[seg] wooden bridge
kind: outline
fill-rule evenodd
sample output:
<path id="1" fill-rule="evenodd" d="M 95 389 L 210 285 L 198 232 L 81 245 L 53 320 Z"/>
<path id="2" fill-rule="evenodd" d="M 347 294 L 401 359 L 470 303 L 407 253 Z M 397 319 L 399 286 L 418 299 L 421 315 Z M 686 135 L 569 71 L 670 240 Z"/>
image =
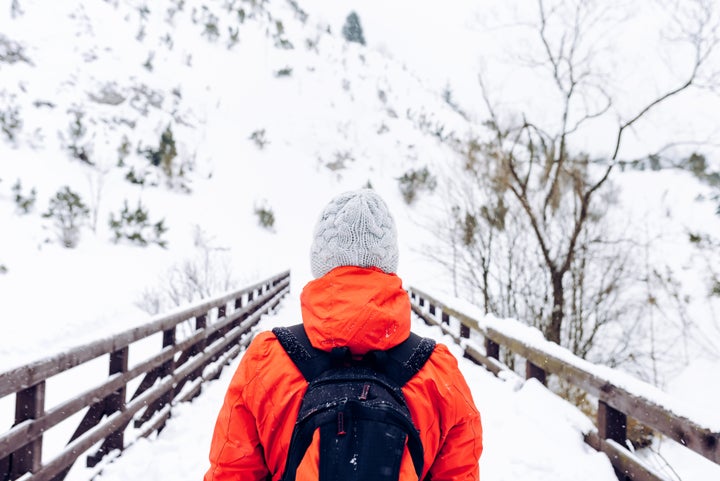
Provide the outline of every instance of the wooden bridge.
<path id="1" fill-rule="evenodd" d="M 290 273 L 284 272 L 259 283 L 156 319 L 148 324 L 0 374 L 0 398 L 15 395 L 15 423 L 9 430 L 0 434 L 0 473 L 3 481 L 62 481 L 80 457 L 89 467 L 117 456 L 137 440 L 161 430 L 177 403 L 191 400 L 202 392 L 204 381 L 216 378 L 225 366 L 249 344 L 255 327 L 262 315 L 271 313 L 289 291 Z M 627 388 L 622 379 L 607 368 L 601 370 L 544 340 L 531 341 L 498 323 L 481 322 L 446 301 L 431 296 L 415 288 L 409 288 L 414 313 L 428 324 L 437 325 L 462 346 L 466 357 L 496 374 L 515 376 L 515 372 L 500 361 L 510 353 L 525 359 L 525 376 L 547 383 L 551 376 L 556 376 L 584 391 L 597 401 L 597 429 L 586 434 L 585 443 L 607 454 L 620 480 L 667 481 L 664 477 L 647 466 L 626 447 L 627 427 L 629 417 L 720 465 L 720 434 L 659 403 L 656 397 L 644 397 Z M 46 384 L 53 379 L 77 367 L 98 362 L 105 363 L 105 374 L 96 385 L 84 385 L 81 392 L 48 409 L 45 402 Z M 43 455 L 43 439 L 46 432 L 83 411 L 82 417 L 64 449 L 47 459 Z"/>

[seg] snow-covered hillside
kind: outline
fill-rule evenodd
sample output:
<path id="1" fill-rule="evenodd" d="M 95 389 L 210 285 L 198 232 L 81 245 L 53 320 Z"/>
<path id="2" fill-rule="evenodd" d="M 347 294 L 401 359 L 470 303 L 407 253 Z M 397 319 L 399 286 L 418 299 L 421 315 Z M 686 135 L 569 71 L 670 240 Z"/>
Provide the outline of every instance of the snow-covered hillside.
<path id="1" fill-rule="evenodd" d="M 485 106 L 477 87 L 477 73 L 482 69 L 497 92 L 525 94 L 502 105 L 544 109 L 538 85 L 525 69 L 512 70 L 501 49 L 523 50 L 528 38 L 515 42 L 508 32 L 528 17 L 521 2 L 463 0 L 441 9 L 409 0 L 394 3 L 281 0 L 18 0 L 0 9 L 0 242 L 0 370 L 149 321 L 152 314 L 199 297 L 190 278 L 216 293 L 291 268 L 295 294 L 310 278 L 308 253 L 316 217 L 334 193 L 370 185 L 386 199 L 397 220 L 401 244 L 400 275 L 407 283 L 450 292 L 450 275 L 427 255 L 437 233 L 424 228 L 449 187 L 441 181 L 459 159 L 453 140 L 485 135 Z M 657 259 L 673 269 L 669 301 L 684 305 L 688 318 L 676 319 L 670 304 L 664 321 L 690 327 L 682 349 L 684 364 L 658 376 L 675 396 L 708 407 L 720 393 L 720 296 L 706 296 L 709 279 L 720 271 L 720 258 L 710 249 L 697 249 L 697 239 L 720 239 L 716 191 L 686 171 L 666 170 L 658 172 L 629 170 L 612 173 L 617 195 L 616 226 L 653 245 L 646 262 Z M 717 96 L 694 93 L 658 112 L 628 134 L 628 159 L 647 154 L 671 136 L 685 141 L 689 132 L 711 144 L 720 131 Z M 630 100 L 618 106 L 617 116 L 626 115 L 645 100 L 632 93 L 654 94 L 681 77 L 683 62 L 672 64 L 677 75 L 655 79 L 645 90 L 637 86 L 669 57 L 643 56 L 641 68 L 627 68 L 634 60 L 618 55 L 610 69 L 628 69 L 616 79 Z M 78 194 L 87 208 L 74 248 L 63 247 L 54 216 L 44 216 L 63 187 Z M 412 205 L 405 203 L 398 181 L 406 172 L 429 167 L 441 184 Z M 148 245 L 117 236 L 109 221 L 119 219 L 127 202 L 128 214 L 139 208 L 148 216 L 141 231 Z M 359 11 L 369 45 L 346 42 L 340 31 L 351 8 Z M 581 148 L 607 155 L 608 123 L 583 136 Z M 11 399 L 0 399 L 0 427 L 11 424 Z M 642 29 L 649 19 L 638 6 L 630 25 Z M 650 41 L 648 32 L 633 44 L 635 54 Z M 630 38 L 617 32 L 617 45 Z M 718 158 L 707 157 L 717 171 Z"/>
<path id="2" fill-rule="evenodd" d="M 421 166 L 451 153 L 420 128 L 418 119 L 439 119 L 461 131 L 465 122 L 400 64 L 327 32 L 338 28 L 314 24 L 286 2 L 154 2 L 25 2 L 14 19 L 7 9 L 2 12 L 3 40 L 25 60 L 1 64 L 3 108 L 17 113 L 21 126 L 2 142 L 0 264 L 6 267 L 0 285 L 6 319 L 24 318 L 30 306 L 31 320 L 6 323 L 6 333 L 0 349 L 5 367 L 147 320 L 148 315 L 134 305 L 149 291 L 158 290 L 172 269 L 189 260 L 200 263 L 210 251 L 220 266 L 232 264 L 232 276 L 218 271 L 222 287 L 291 267 L 298 286 L 310 277 L 306 259 L 313 224 L 324 203 L 333 193 L 370 184 L 386 195 L 401 219 L 405 215 L 396 180 L 408 167 Z M 51 219 L 43 218 L 51 199 L 63 185 L 77 192 L 92 213 L 80 230 L 78 246 L 68 250 L 59 243 Z M 119 216 L 125 200 L 132 211 L 142 202 L 151 224 L 164 220 L 166 248 L 111 242 L 110 215 Z M 147 152 L 160 149 L 162 134 L 171 129 L 177 152 L 168 175 L 150 163 Z M 17 181 L 24 197 L 36 192 L 35 204 L 24 214 L 13 200 Z M 260 228 L 255 209 L 269 208 L 276 218 L 272 230 Z M 82 148 L 84 160 L 74 153 Z"/>

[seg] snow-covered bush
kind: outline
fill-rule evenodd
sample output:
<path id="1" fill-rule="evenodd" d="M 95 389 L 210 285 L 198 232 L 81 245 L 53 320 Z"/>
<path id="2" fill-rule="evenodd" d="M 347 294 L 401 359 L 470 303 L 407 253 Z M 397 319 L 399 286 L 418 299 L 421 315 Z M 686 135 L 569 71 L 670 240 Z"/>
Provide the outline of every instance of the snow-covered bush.
<path id="1" fill-rule="evenodd" d="M 266 129 L 259 129 L 254 131 L 253 131 L 249 138 L 249 139 L 253 141 L 257 147 L 261 150 L 267 145 L 268 141 L 266 137 Z"/>
<path id="2" fill-rule="evenodd" d="M 342 33 L 345 39 L 349 42 L 355 42 L 364 45 L 366 44 L 364 37 L 362 28 L 359 17 L 356 12 L 352 11 L 347 17 L 344 25 L 342 29 Z"/>
<path id="3" fill-rule="evenodd" d="M 21 120 L 18 107 L 14 105 L 8 105 L 3 108 L 0 108 L 0 129 L 8 141 L 15 142 L 18 134 L 22 127 L 22 120 Z"/>
<path id="4" fill-rule="evenodd" d="M 84 141 L 87 131 L 84 120 L 85 112 L 78 108 L 71 111 L 72 119 L 68 128 L 69 142 L 67 147 L 73 157 L 91 165 L 93 164 L 90 158 L 89 153 Z"/>
<path id="5" fill-rule="evenodd" d="M 433 191 L 437 184 L 436 178 L 432 175 L 426 166 L 421 169 L 415 170 L 411 169 L 404 173 L 398 180 L 400 190 L 406 203 L 410 204 L 416 199 L 418 192 L 422 190 Z"/>
<path id="6" fill-rule="evenodd" d="M 255 207 L 254 212 L 258 218 L 258 222 L 260 226 L 268 230 L 273 231 L 274 229 L 275 217 L 272 209 L 264 203 Z"/>
<path id="7" fill-rule="evenodd" d="M 42 216 L 45 218 L 52 219 L 58 238 L 65 247 L 70 248 L 76 247 L 79 240 L 80 228 L 82 224 L 89 216 L 89 209 L 84 203 L 78 194 L 70 189 L 68 186 L 64 186 L 50 200 L 48 210 Z"/>
<path id="8" fill-rule="evenodd" d="M 28 214 L 34 207 L 36 200 L 36 189 L 33 187 L 27 195 L 23 194 L 21 182 L 19 178 L 12 188 L 14 194 L 14 198 L 17 208 L 18 212 L 24 214 Z"/>
<path id="9" fill-rule="evenodd" d="M 147 159 L 151 162 L 153 166 L 160 167 L 167 176 L 172 178 L 174 174 L 173 161 L 178 156 L 175 141 L 171 127 L 169 125 L 161 135 L 159 144 L 157 150 L 149 149 L 145 149 L 143 152 Z"/>
<path id="10" fill-rule="evenodd" d="M 194 239 L 195 250 L 192 255 L 170 267 L 166 273 L 158 281 L 155 287 L 149 286 L 145 289 L 135 304 L 149 314 L 154 315 L 171 308 L 211 297 L 234 288 L 236 284 L 232 276 L 232 260 L 227 248 L 216 246 L 203 229 L 196 225 Z"/>
<path id="11" fill-rule="evenodd" d="M 109 225 L 114 234 L 114 242 L 118 242 L 124 240 L 143 246 L 154 243 L 163 248 L 167 246 L 167 242 L 161 237 L 167 232 L 167 228 L 164 224 L 164 219 L 154 223 L 149 220 L 149 215 L 147 210 L 140 201 L 133 211 L 129 207 L 126 199 L 122 209 L 117 216 L 111 213 L 109 220 Z"/>

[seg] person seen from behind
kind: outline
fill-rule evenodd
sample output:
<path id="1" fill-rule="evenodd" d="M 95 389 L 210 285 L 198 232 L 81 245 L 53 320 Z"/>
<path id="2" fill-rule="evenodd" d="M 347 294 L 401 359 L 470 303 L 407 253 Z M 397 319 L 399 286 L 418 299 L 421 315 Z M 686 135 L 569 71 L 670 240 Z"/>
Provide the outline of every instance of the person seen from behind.
<path id="1" fill-rule="evenodd" d="M 395 223 L 384 201 L 371 189 L 363 189 L 344 193 L 332 199 L 325 208 L 315 228 L 311 252 L 312 279 L 301 292 L 302 325 L 313 349 L 330 352 L 343 347 L 356 360 L 373 351 L 386 351 L 402 343 L 411 336 L 411 311 L 409 299 L 396 272 L 398 265 L 398 245 Z M 247 349 L 231 382 L 216 422 L 210 449 L 210 466 L 203 481 L 248 481 L 293 479 L 304 481 L 323 479 L 319 435 L 315 433 L 295 472 L 284 477 L 294 428 L 308 383 L 273 332 L 262 332 L 255 337 Z M 406 445 L 398 468 L 400 480 L 479 480 L 479 459 L 483 449 L 481 419 L 457 362 L 446 346 L 438 343 L 432 347 L 424 364 L 402 387 L 402 393 L 422 445 L 421 476 Z"/>

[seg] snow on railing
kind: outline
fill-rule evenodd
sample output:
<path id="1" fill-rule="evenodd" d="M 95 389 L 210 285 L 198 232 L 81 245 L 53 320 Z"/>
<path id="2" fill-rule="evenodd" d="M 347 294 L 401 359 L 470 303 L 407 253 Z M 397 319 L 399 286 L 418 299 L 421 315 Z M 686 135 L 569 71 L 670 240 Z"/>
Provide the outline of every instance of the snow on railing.
<path id="1" fill-rule="evenodd" d="M 534 378 L 546 385 L 547 374 L 553 374 L 597 398 L 597 431 L 586 432 L 585 441 L 594 448 L 607 454 L 620 480 L 647 481 L 665 481 L 664 477 L 647 466 L 627 448 L 627 420 L 628 416 L 720 465 L 720 422 L 695 419 L 693 414 L 684 406 L 659 389 L 618 370 L 593 364 L 574 355 L 566 349 L 545 339 L 539 330 L 510 319 L 499 319 L 484 315 L 479 308 L 459 299 L 450 297 L 435 298 L 414 287 L 409 287 L 413 312 L 427 323 L 438 326 L 464 348 L 465 356 L 496 374 L 512 370 L 500 361 L 500 347 L 525 359 L 526 378 Z M 475 341 L 482 338 L 482 345 Z"/>
<path id="2" fill-rule="evenodd" d="M 204 381 L 217 378 L 222 370 L 250 341 L 252 328 L 263 315 L 274 309 L 289 290 L 291 274 L 287 271 L 255 284 L 214 298 L 154 319 L 148 323 L 111 337 L 80 346 L 63 353 L 0 373 L 0 398 L 15 394 L 15 424 L 8 430 L 0 434 L 0 472 L 6 481 L 62 481 L 77 459 L 99 444 L 97 451 L 87 456 L 87 466 L 93 467 L 110 454 L 116 454 L 134 442 L 128 436 L 139 439 L 162 429 L 176 403 L 192 399 L 200 393 Z M 109 357 L 109 369 L 99 384 L 74 386 L 72 397 L 47 409 L 45 396 L 47 381 L 53 381 L 54 376 L 65 375 L 74 368 L 89 365 L 103 355 Z M 47 431 L 85 409 L 85 414 L 64 448 L 56 455 L 43 457 L 43 437 Z M 161 339 L 162 346 L 148 348 L 147 343 Z M 151 356 L 135 360 L 135 354 Z"/>

